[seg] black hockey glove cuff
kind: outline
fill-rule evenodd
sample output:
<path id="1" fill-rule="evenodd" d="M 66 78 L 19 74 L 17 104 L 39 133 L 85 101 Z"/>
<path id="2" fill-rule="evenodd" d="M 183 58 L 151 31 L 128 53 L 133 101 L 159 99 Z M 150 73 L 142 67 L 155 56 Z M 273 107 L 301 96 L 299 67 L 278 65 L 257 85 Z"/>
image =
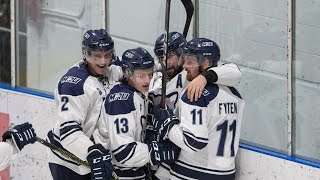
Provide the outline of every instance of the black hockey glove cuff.
<path id="1" fill-rule="evenodd" d="M 3 142 L 7 140 L 8 139 L 12 139 L 17 148 L 17 149 L 22 150 L 24 146 L 36 142 L 37 138 L 36 139 L 36 134 L 30 123 L 27 122 L 20 125 L 18 125 L 7 131 L 2 135 L 2 140 Z"/>
<path id="2" fill-rule="evenodd" d="M 201 76 L 202 75 L 203 75 L 207 81 L 207 83 L 212 82 L 216 82 L 218 79 L 218 77 L 215 71 L 211 70 L 209 70 L 202 72 Z"/>
<path id="3" fill-rule="evenodd" d="M 173 126 L 174 125 L 179 123 L 179 119 L 174 116 L 172 110 L 167 107 L 166 109 L 162 109 L 161 110 L 160 105 L 158 105 L 154 107 L 153 112 L 154 117 L 152 121 L 152 124 L 155 130 L 158 131 L 160 138 L 160 140 L 164 140 L 167 139 L 168 134 L 170 130 Z"/>
<path id="4" fill-rule="evenodd" d="M 181 150 L 180 148 L 170 141 L 168 140 L 164 141 L 157 142 L 155 141 L 152 142 L 148 145 L 149 149 L 150 162 L 152 166 L 157 165 L 158 165 L 163 162 L 167 163 L 171 163 L 178 159 L 179 154 Z"/>
<path id="5" fill-rule="evenodd" d="M 110 155 L 109 150 L 105 149 L 101 144 L 97 144 L 90 146 L 88 149 L 87 161 L 89 162 L 91 169 L 91 180 L 102 179 L 108 179 L 108 180 L 112 179 L 112 173 L 114 170 L 114 168 L 111 162 L 112 158 L 111 157 L 111 153 Z"/>

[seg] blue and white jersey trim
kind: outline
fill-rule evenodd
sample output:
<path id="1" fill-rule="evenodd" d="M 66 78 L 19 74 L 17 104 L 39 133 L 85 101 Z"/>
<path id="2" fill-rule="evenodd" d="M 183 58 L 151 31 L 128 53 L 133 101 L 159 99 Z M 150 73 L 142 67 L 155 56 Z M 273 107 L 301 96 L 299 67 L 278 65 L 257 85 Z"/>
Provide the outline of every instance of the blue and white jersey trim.
<path id="1" fill-rule="evenodd" d="M 82 131 L 82 129 L 80 125 L 75 121 L 70 121 L 66 122 L 60 125 L 60 139 L 61 141 L 67 137 L 68 136 L 74 133 L 74 132 L 81 131 Z"/>
<path id="2" fill-rule="evenodd" d="M 193 134 L 186 131 L 183 131 L 183 134 L 185 138 L 184 139 L 185 144 L 191 149 L 194 151 L 198 151 L 202 149 L 207 146 L 209 140 L 207 138 L 197 137 L 193 135 Z"/>
<path id="3" fill-rule="evenodd" d="M 138 143 L 134 142 L 129 144 L 123 145 L 113 151 L 112 152 L 115 158 L 119 163 L 123 164 L 130 159 L 134 155 L 137 145 L 137 144 Z"/>
<path id="4" fill-rule="evenodd" d="M 145 172 L 143 168 L 144 167 L 136 168 L 126 168 L 120 167 L 116 165 L 114 165 L 115 171 L 119 179 L 130 180 L 145 180 L 146 178 Z"/>
<path id="5" fill-rule="evenodd" d="M 180 179 L 199 179 L 200 176 L 202 180 L 203 179 L 208 180 L 216 178 L 217 175 L 229 175 L 235 173 L 235 169 L 227 170 L 221 170 L 209 169 L 193 165 L 189 164 L 179 160 L 178 159 L 175 163 L 175 164 L 170 165 L 162 163 L 161 166 L 170 172 L 171 175 L 176 177 Z"/>
<path id="6" fill-rule="evenodd" d="M 66 151 L 68 151 L 61 145 L 59 137 L 56 135 L 51 131 L 49 131 L 47 136 L 48 138 L 48 142 Z M 80 164 L 74 161 L 67 159 L 59 154 L 60 153 L 55 152 L 54 150 L 50 149 L 53 154 L 54 154 L 60 159 L 64 161 L 75 165 L 80 166 Z"/>

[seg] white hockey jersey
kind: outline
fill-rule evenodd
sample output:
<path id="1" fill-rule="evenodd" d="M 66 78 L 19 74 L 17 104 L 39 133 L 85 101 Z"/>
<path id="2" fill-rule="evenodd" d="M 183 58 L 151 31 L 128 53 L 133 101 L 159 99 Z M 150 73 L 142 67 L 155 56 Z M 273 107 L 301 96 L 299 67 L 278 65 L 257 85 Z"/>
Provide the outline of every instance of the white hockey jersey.
<path id="1" fill-rule="evenodd" d="M 106 96 L 109 86 L 113 84 L 122 77 L 122 71 L 120 67 L 112 65 L 108 67 L 108 72 L 103 78 L 91 76 L 88 68 L 82 63 L 85 61 L 81 61 L 68 70 L 68 71 L 60 80 L 56 89 L 55 90 L 54 95 L 57 106 L 57 121 L 52 131 L 48 132 L 48 140 L 53 144 L 72 153 L 81 159 L 86 161 L 87 151 L 89 146 L 93 145 L 91 138 L 101 112 L 101 108 L 103 107 L 103 101 Z M 91 170 L 49 149 L 48 151 L 50 163 L 54 163 L 62 165 L 81 175 L 88 174 Z"/>
<path id="2" fill-rule="evenodd" d="M 170 179 L 214 179 L 214 175 L 228 175 L 235 172 L 235 159 L 239 145 L 241 124 L 244 106 L 244 102 L 236 89 L 232 87 L 224 86 L 208 83 L 205 88 L 200 99 L 197 101 L 190 102 L 187 97 L 186 91 L 184 91 L 182 96 L 179 101 L 180 124 L 173 126 L 168 135 L 169 139 L 181 148 L 179 157 L 175 164 L 170 166 L 163 163 L 158 170 L 156 175 L 161 179 L 170 175 Z"/>
<path id="3" fill-rule="evenodd" d="M 146 175 L 143 169 L 143 166 L 150 161 L 148 147 L 148 145 L 143 143 L 145 137 L 147 108 L 147 96 L 137 91 L 126 83 L 119 83 L 112 88 L 106 98 L 102 115 L 98 123 L 98 129 L 95 131 L 94 136 L 96 143 L 101 143 L 106 148 L 111 150 L 113 155 L 113 162 L 116 173 L 120 179 L 144 179 Z"/>
<path id="4" fill-rule="evenodd" d="M 186 72 L 187 71 L 183 70 L 167 83 L 166 88 L 166 104 L 167 104 L 169 108 L 173 110 L 175 115 L 179 117 L 178 110 L 178 99 L 180 98 L 182 90 L 186 88 L 189 84 L 191 82 L 186 79 Z M 218 77 L 218 80 L 214 83 L 217 84 L 229 86 L 234 86 L 240 83 L 242 75 L 241 71 L 239 69 L 236 64 L 230 63 L 216 67 L 212 67 L 208 70 L 212 70 L 215 71 Z M 157 73 L 153 78 L 155 78 L 151 81 L 150 86 L 149 94 L 153 97 L 153 101 L 155 105 L 160 103 L 162 80 L 161 81 L 162 76 L 161 73 Z"/>

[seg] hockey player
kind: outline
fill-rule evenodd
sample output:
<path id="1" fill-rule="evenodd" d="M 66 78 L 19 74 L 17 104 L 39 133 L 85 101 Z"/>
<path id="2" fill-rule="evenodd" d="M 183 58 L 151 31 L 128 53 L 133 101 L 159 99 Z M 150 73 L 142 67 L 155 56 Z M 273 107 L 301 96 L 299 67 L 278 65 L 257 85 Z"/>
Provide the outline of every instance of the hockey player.
<path id="1" fill-rule="evenodd" d="M 235 180 L 235 159 L 239 144 L 240 132 L 244 103 L 236 88 L 208 83 L 205 87 L 200 98 L 196 101 L 191 102 L 187 97 L 186 89 L 182 92 L 182 96 L 179 100 L 180 105 L 179 107 L 180 121 L 171 117 L 167 110 L 161 110 L 158 106 L 154 108 L 154 114 L 155 118 L 153 124 L 155 128 L 160 134 L 160 136 L 169 139 L 181 148 L 181 152 L 177 161 L 172 165 L 162 164 L 155 175 L 161 179 L 169 178 L 172 179 L 204 179 Z M 184 50 L 184 53 L 181 58 L 183 66 L 187 73 L 186 78 L 190 81 L 212 66 L 217 66 L 220 56 L 220 51 L 218 45 L 211 40 L 203 38 L 197 38 L 188 42 Z"/>
<path id="2" fill-rule="evenodd" d="M 109 152 L 97 143 L 95 146 L 92 140 L 92 135 L 97 123 L 103 105 L 103 101 L 106 95 L 107 87 L 122 76 L 122 72 L 121 67 L 110 65 L 114 54 L 114 42 L 103 28 L 98 30 L 89 30 L 84 34 L 82 44 L 82 50 L 84 59 L 69 69 L 67 73 L 61 78 L 54 92 L 54 96 L 58 109 L 58 118 L 53 130 L 48 133 L 48 140 L 53 144 L 72 153 L 84 161 L 88 160 L 91 166 L 92 172 L 90 175 L 91 170 L 77 163 L 72 160 L 61 155 L 50 149 L 48 150 L 49 156 L 49 167 L 54 180 L 73 180 L 101 179 L 110 179 L 113 168 Z"/>
<path id="3" fill-rule="evenodd" d="M 148 144 L 143 143 L 145 137 L 146 123 L 147 123 L 146 116 L 148 111 L 147 96 L 144 94 L 148 92 L 149 84 L 153 74 L 154 60 L 150 54 L 144 48 L 128 49 L 123 53 L 122 60 L 125 80 L 116 85 L 112 88 L 107 96 L 104 106 L 102 117 L 99 121 L 98 129 L 95 134 L 95 141 L 103 144 L 105 148 L 112 150 L 115 171 L 120 179 L 146 179 L 146 174 L 144 168 L 145 164 L 150 163 L 153 165 L 157 165 L 163 162 L 173 162 L 181 150 L 171 142 L 167 141 L 161 142 L 157 142 L 153 141 Z"/>
<path id="4" fill-rule="evenodd" d="M 30 123 L 24 123 L 20 125 L 18 125 L 7 131 L 2 135 L 2 142 L 0 142 L 0 171 L 4 170 L 5 168 L 9 166 L 11 159 L 14 159 L 15 155 L 25 147 L 26 145 L 34 143 L 36 140 L 36 134 Z"/>
<path id="5" fill-rule="evenodd" d="M 168 50 L 167 69 L 166 71 L 167 75 L 166 98 L 166 102 L 170 109 L 173 109 L 176 114 L 177 112 L 177 102 L 181 95 L 181 91 L 188 86 L 187 93 L 190 101 L 197 100 L 200 96 L 203 89 L 206 83 L 213 82 L 216 84 L 220 84 L 230 86 L 235 86 L 241 81 L 242 74 L 236 64 L 230 63 L 215 67 L 211 67 L 206 71 L 204 71 L 197 77 L 194 80 L 190 81 L 186 79 L 186 72 L 183 68 L 181 64 L 178 63 L 184 47 L 187 43 L 184 37 L 180 33 L 176 32 L 170 32 L 168 38 Z M 150 90 L 150 94 L 154 96 L 153 98 L 154 104 L 159 104 L 160 100 L 161 90 L 161 76 L 157 76 L 159 77 L 154 77 Z M 158 37 L 155 43 L 154 51 L 160 62 L 164 61 L 163 60 L 164 54 L 164 36 L 163 34 Z"/>

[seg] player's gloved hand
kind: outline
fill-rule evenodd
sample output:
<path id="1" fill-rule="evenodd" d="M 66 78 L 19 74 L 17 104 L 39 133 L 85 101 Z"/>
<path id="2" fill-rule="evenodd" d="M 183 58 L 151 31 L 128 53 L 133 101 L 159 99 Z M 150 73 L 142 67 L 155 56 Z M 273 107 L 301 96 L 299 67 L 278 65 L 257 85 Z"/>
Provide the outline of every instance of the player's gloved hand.
<path id="1" fill-rule="evenodd" d="M 167 163 L 171 163 L 178 159 L 179 154 L 181 150 L 180 148 L 170 141 L 168 140 L 164 140 L 166 141 L 159 141 L 161 142 L 152 141 L 149 145 L 148 143 L 149 150 L 150 162 L 152 166 L 157 165 L 158 165 L 163 162 Z"/>
<path id="2" fill-rule="evenodd" d="M 147 100 L 148 107 L 147 122 L 152 122 L 153 118 L 154 118 L 153 111 L 154 103 L 153 102 L 153 98 L 150 96 L 148 96 L 148 102 Z"/>
<path id="3" fill-rule="evenodd" d="M 110 155 L 109 150 L 105 149 L 101 144 L 97 144 L 90 146 L 88 149 L 87 161 L 89 162 L 91 169 L 91 180 L 95 180 L 99 179 L 104 180 L 108 180 L 112 179 L 112 173 L 114 170 L 114 168 L 111 162 L 112 158 L 111 157 L 111 153 Z"/>
<path id="4" fill-rule="evenodd" d="M 18 150 L 22 150 L 23 147 L 29 144 L 31 144 L 37 141 L 35 130 L 32 128 L 32 124 L 31 124 L 27 122 L 20 125 L 18 125 L 7 131 L 2 135 L 2 141 L 4 142 L 8 139 L 12 139 L 15 145 Z"/>
<path id="5" fill-rule="evenodd" d="M 172 110 L 167 107 L 166 109 L 162 109 L 161 110 L 160 105 L 158 105 L 154 107 L 153 111 L 154 119 L 153 117 L 152 123 L 153 127 L 158 131 L 160 138 L 164 140 L 167 139 L 168 134 L 170 130 L 173 126 L 174 125 L 179 123 L 179 119 L 174 116 Z"/>
<path id="6" fill-rule="evenodd" d="M 152 122 L 154 118 L 153 111 L 153 107 L 154 105 L 152 99 L 154 99 L 150 96 L 148 96 L 148 110 L 147 119 L 146 134 L 144 143 L 148 144 L 152 142 L 153 141 L 159 141 L 159 137 L 158 132 L 153 126 Z"/>
<path id="7" fill-rule="evenodd" d="M 150 126 L 147 122 L 146 133 L 146 134 L 145 138 L 144 143 L 148 144 L 152 142 L 153 141 L 159 141 L 159 137 L 158 130 L 157 132 L 151 124 Z"/>

